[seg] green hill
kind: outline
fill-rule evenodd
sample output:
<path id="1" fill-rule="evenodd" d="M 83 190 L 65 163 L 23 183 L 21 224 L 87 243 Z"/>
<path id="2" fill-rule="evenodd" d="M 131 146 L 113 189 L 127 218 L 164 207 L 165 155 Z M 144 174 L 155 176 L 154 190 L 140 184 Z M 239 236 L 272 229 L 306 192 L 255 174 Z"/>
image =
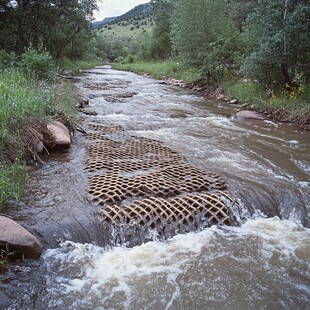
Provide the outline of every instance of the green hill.
<path id="1" fill-rule="evenodd" d="M 131 19 L 115 22 L 109 24 L 104 26 L 97 30 L 97 34 L 98 34 L 104 38 L 111 40 L 111 41 L 120 40 L 124 42 L 134 39 L 138 39 L 142 37 L 146 33 L 150 33 L 152 29 L 153 24 L 153 20 L 152 16 L 148 16 L 150 17 L 145 17 L 141 19 Z"/>
<path id="2" fill-rule="evenodd" d="M 96 29 L 101 27 L 114 21 L 117 17 L 108 17 L 106 18 L 101 21 L 96 21 L 91 23 L 91 25 L 92 29 Z"/>
<path id="3" fill-rule="evenodd" d="M 147 4 L 142 4 L 135 7 L 126 13 L 120 16 L 115 19 L 115 22 L 124 21 L 126 21 L 132 19 L 143 19 L 148 17 L 153 16 L 154 12 L 154 6 L 150 3 L 145 3 Z"/>
<path id="4" fill-rule="evenodd" d="M 142 4 L 136 7 L 124 14 L 118 17 L 111 22 L 100 27 L 94 31 L 103 43 L 102 45 L 109 61 L 114 61 L 119 57 L 123 58 L 129 55 L 136 45 L 142 42 L 145 37 L 152 32 L 152 28 L 154 24 L 154 9 L 152 3 L 145 3 L 147 4 Z"/>

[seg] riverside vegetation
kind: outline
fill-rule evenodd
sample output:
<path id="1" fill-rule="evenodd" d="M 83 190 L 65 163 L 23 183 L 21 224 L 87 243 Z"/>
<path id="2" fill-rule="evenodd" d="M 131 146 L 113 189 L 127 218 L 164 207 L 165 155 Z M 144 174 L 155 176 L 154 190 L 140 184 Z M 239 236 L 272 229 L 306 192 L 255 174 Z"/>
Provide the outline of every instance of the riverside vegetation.
<path id="1" fill-rule="evenodd" d="M 182 80 L 186 83 L 198 81 L 208 86 L 211 94 L 216 89 L 231 98 L 236 98 L 254 109 L 266 111 L 276 120 L 296 122 L 305 128 L 310 128 L 310 3 L 305 0 L 270 0 L 262 1 L 244 0 L 240 1 L 218 0 L 214 1 L 208 0 L 155 0 L 151 2 L 154 13 L 148 17 L 137 14 L 134 19 L 117 21 L 96 30 L 102 42 L 109 59 L 115 62 L 114 68 L 149 73 L 155 78 L 172 77 Z M 134 20 L 140 27 L 136 30 L 141 32 L 141 24 L 146 19 L 151 20 L 155 20 L 153 26 L 149 23 L 144 35 L 140 34 L 139 40 L 130 40 L 126 35 Z M 132 31 L 137 31 L 133 29 L 130 33 L 130 38 L 136 38 Z"/>
<path id="2" fill-rule="evenodd" d="M 59 77 L 59 72 L 68 71 L 73 72 L 96 65 L 102 58 L 95 35 L 91 30 L 90 23 L 93 10 L 97 8 L 96 1 L 91 0 L 47 1 L 0 1 L 0 163 L 0 209 L 4 207 L 7 201 L 20 199 L 23 193 L 23 189 L 26 178 L 26 166 L 34 160 L 39 160 L 38 155 L 31 145 L 31 140 L 46 127 L 46 123 L 52 119 L 60 120 L 72 129 L 76 119 L 76 110 L 75 106 L 77 95 L 72 85 L 63 81 Z M 4 252 L 1 252 L 0 261 L 3 261 Z"/>
<path id="3" fill-rule="evenodd" d="M 3 206 L 7 200 L 16 200 L 22 195 L 25 177 L 24 165 L 31 160 L 36 158 L 37 156 L 31 145 L 32 137 L 38 135 L 42 130 L 47 122 L 52 119 L 58 119 L 68 124 L 72 124 L 75 119 L 75 103 L 76 95 L 72 86 L 59 81 L 56 76 L 57 72 L 51 57 L 47 52 L 39 52 L 29 49 L 18 58 L 14 60 L 15 64 L 2 67 L 0 73 L 0 146 L 1 150 L 0 155 L 0 206 Z M 43 66 L 39 70 L 32 67 L 35 63 Z M 5 55 L 3 52 L 2 59 Z"/>

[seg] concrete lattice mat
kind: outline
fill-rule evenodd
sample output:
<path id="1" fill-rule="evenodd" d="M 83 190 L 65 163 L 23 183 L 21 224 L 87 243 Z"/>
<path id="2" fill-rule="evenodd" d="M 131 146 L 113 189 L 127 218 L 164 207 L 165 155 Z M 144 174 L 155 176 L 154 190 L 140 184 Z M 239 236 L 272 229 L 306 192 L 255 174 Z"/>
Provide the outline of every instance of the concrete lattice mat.
<path id="1" fill-rule="evenodd" d="M 85 83 L 81 86 L 84 88 L 86 88 L 92 90 L 107 90 L 119 88 L 123 88 L 123 87 L 128 85 L 128 82 L 127 82 L 117 81 L 119 82 L 111 83 L 103 82 L 97 83 L 91 82 L 93 83 Z"/>
<path id="2" fill-rule="evenodd" d="M 216 190 L 222 190 L 226 188 L 224 181 L 217 174 L 208 173 L 188 165 L 172 165 L 161 169 L 159 169 L 154 172 L 146 173 L 141 175 L 130 177 L 123 176 L 119 173 L 110 173 L 101 175 L 97 175 L 90 178 L 89 192 L 99 204 L 104 205 L 111 202 L 116 203 L 130 197 L 136 197 L 157 196 L 166 197 L 183 193 Z"/>
<path id="3" fill-rule="evenodd" d="M 137 95 L 137 93 L 133 92 L 134 93 L 128 92 L 124 93 L 114 94 L 106 94 L 101 96 L 106 100 L 106 101 L 111 103 L 116 102 L 121 102 L 125 99 L 131 98 L 135 95 Z"/>
<path id="4" fill-rule="evenodd" d="M 111 239 L 116 244 L 130 242 L 130 245 L 140 244 L 148 240 L 149 229 L 155 229 L 162 238 L 168 238 L 176 234 L 195 230 L 215 224 L 226 224 L 231 225 L 236 223 L 231 211 L 231 206 L 238 205 L 224 192 L 226 185 L 222 178 L 217 175 L 194 167 L 188 163 L 186 159 L 160 142 L 155 140 L 128 135 L 121 126 L 94 122 L 88 126 L 90 131 L 86 136 L 90 143 L 86 149 L 86 170 L 102 174 L 89 176 L 89 191 L 94 201 L 101 205 L 100 218 L 108 227 Z M 132 201 L 131 205 L 119 205 L 125 201 Z M 115 241 L 115 236 L 124 240 Z"/>
<path id="5" fill-rule="evenodd" d="M 184 166 L 187 162 L 172 157 L 166 158 L 158 156 L 155 156 L 151 159 L 140 159 L 142 160 L 134 159 L 123 159 L 117 160 L 109 159 L 106 161 L 88 160 L 86 164 L 86 170 L 90 171 L 90 172 L 99 170 L 103 170 L 107 172 L 118 172 L 118 173 L 139 171 L 147 171 L 151 169 L 160 169 L 174 165 L 178 164 Z"/>
<path id="6" fill-rule="evenodd" d="M 82 87 L 85 88 L 92 90 L 103 90 L 110 89 L 111 87 L 108 83 L 104 82 L 100 83 L 84 83 Z"/>
<path id="7" fill-rule="evenodd" d="M 124 129 L 122 126 L 116 125 L 94 123 L 89 125 L 89 129 L 93 131 L 88 131 L 86 135 L 87 140 L 92 141 L 105 141 L 105 142 L 107 146 L 117 144 L 118 144 L 122 141 L 115 141 L 115 139 L 113 139 L 113 135 L 117 135 L 117 139 L 121 140 L 125 140 L 128 139 L 128 135 L 125 134 Z"/>
<path id="8" fill-rule="evenodd" d="M 147 139 L 134 139 L 122 143 L 110 141 L 105 137 L 107 139 L 99 143 L 95 143 L 87 147 L 86 162 L 86 170 L 93 171 L 103 169 L 111 171 L 123 171 L 146 170 L 152 168 L 162 168 L 177 163 L 184 165 L 186 161 L 182 156 L 166 147 L 160 142 Z M 92 136 L 98 138 L 100 136 Z"/>
<path id="9" fill-rule="evenodd" d="M 221 191 L 216 191 L 207 193 L 194 193 L 176 197 L 171 199 L 157 198 L 152 197 L 137 201 L 130 205 L 112 205 L 106 206 L 100 210 L 100 219 L 103 223 L 112 225 L 117 230 L 121 230 L 123 226 L 128 226 L 126 238 L 133 241 L 133 236 L 128 235 L 131 229 L 133 234 L 137 234 L 137 230 L 142 229 L 146 230 L 151 229 L 156 229 L 156 232 L 163 238 L 168 238 L 179 233 L 183 233 L 215 225 L 236 225 L 237 223 L 232 213 L 238 212 L 238 204 L 225 193 Z M 139 238 L 144 234 L 139 233 Z"/>
<path id="10" fill-rule="evenodd" d="M 93 130 L 102 134 L 109 134 L 117 132 L 123 132 L 124 130 L 124 128 L 122 126 L 118 125 L 114 125 L 95 123 L 93 123 L 88 126 Z"/>

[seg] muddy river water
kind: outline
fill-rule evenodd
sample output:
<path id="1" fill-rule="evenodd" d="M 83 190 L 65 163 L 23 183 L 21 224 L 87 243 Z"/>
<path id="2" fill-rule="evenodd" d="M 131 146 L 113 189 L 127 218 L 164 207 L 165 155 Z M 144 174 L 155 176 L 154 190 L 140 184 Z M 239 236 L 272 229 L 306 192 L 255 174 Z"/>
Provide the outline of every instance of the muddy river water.
<path id="1" fill-rule="evenodd" d="M 11 309 L 254 309 L 308 309 L 310 301 L 310 133 L 299 129 L 292 125 L 277 123 L 272 121 L 238 120 L 233 115 L 241 109 L 235 106 L 210 100 L 193 91 L 160 84 L 154 80 L 131 73 L 111 70 L 108 66 L 84 72 L 75 83 L 84 96 L 91 98 L 89 106 L 84 110 L 96 112 L 97 116 L 81 114 L 82 127 L 91 119 L 122 126 L 128 134 L 160 141 L 183 156 L 195 167 L 218 174 L 224 178 L 229 191 L 239 198 L 245 219 L 239 227 L 215 226 L 194 232 L 178 235 L 166 241 L 158 241 L 154 233 L 154 241 L 133 247 L 106 247 L 107 243 L 97 216 L 98 206 L 93 203 L 87 191 L 88 177 L 84 169 L 86 140 L 83 133 L 77 132 L 71 147 L 66 154 L 53 153 L 44 164 L 30 172 L 25 203 L 11 206 L 5 212 L 44 240 L 46 249 L 39 261 L 29 260 L 19 265 L 20 272 L 15 272 L 13 265 L 6 273 L 0 274 L 0 308 Z"/>

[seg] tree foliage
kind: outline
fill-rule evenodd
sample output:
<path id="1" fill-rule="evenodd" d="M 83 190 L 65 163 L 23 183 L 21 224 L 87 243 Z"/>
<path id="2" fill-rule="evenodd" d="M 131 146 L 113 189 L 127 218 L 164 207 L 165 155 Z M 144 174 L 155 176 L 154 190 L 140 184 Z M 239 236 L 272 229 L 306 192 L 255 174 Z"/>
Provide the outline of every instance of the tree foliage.
<path id="1" fill-rule="evenodd" d="M 226 70 L 231 71 L 235 64 L 235 60 L 241 49 L 238 31 L 229 10 L 228 1 L 224 0 L 213 1 L 211 0 L 195 0 L 191 1 L 181 0 L 175 1 L 175 8 L 173 26 L 173 47 L 176 54 L 187 66 L 192 66 L 201 69 L 204 76 L 209 82 L 218 83 Z"/>
<path id="2" fill-rule="evenodd" d="M 114 59 L 121 59 L 117 56 L 119 51 L 123 51 L 123 59 L 130 55 L 146 60 L 154 60 L 172 58 L 185 68 L 193 68 L 200 71 L 202 77 L 210 84 L 220 84 L 226 79 L 248 77 L 259 82 L 265 89 L 277 89 L 281 91 L 285 88 L 293 89 L 310 81 L 310 4 L 309 0 L 180 0 L 152 0 L 151 4 L 154 8 L 154 27 L 151 35 L 145 35 L 144 40 L 128 45 L 128 54 L 124 49 L 121 42 L 110 47 L 108 54 Z"/>
<path id="3" fill-rule="evenodd" d="M 172 48 L 171 39 L 172 5 L 172 0 L 154 0 L 151 2 L 154 6 L 155 14 L 154 18 L 155 24 L 153 28 L 153 39 L 151 45 L 151 53 L 153 58 L 158 59 L 165 59 L 171 57 Z"/>
<path id="4" fill-rule="evenodd" d="M 34 49 L 46 48 L 56 59 L 60 57 L 66 48 L 82 33 L 89 36 L 91 35 L 89 21 L 92 15 L 93 10 L 97 8 L 95 0 L 18 0 L 14 1 L 0 0 L 0 45 L 5 49 L 20 54 L 31 45 Z"/>
<path id="5" fill-rule="evenodd" d="M 295 87 L 297 82 L 296 77 L 302 75 L 304 80 L 309 82 L 310 76 L 310 1 L 300 0 L 266 0 L 264 1 L 259 1 L 253 13 L 248 17 L 245 35 L 245 40 L 246 44 L 249 48 L 243 67 L 246 74 L 269 86 L 283 85 L 284 84 L 288 87 Z"/>

